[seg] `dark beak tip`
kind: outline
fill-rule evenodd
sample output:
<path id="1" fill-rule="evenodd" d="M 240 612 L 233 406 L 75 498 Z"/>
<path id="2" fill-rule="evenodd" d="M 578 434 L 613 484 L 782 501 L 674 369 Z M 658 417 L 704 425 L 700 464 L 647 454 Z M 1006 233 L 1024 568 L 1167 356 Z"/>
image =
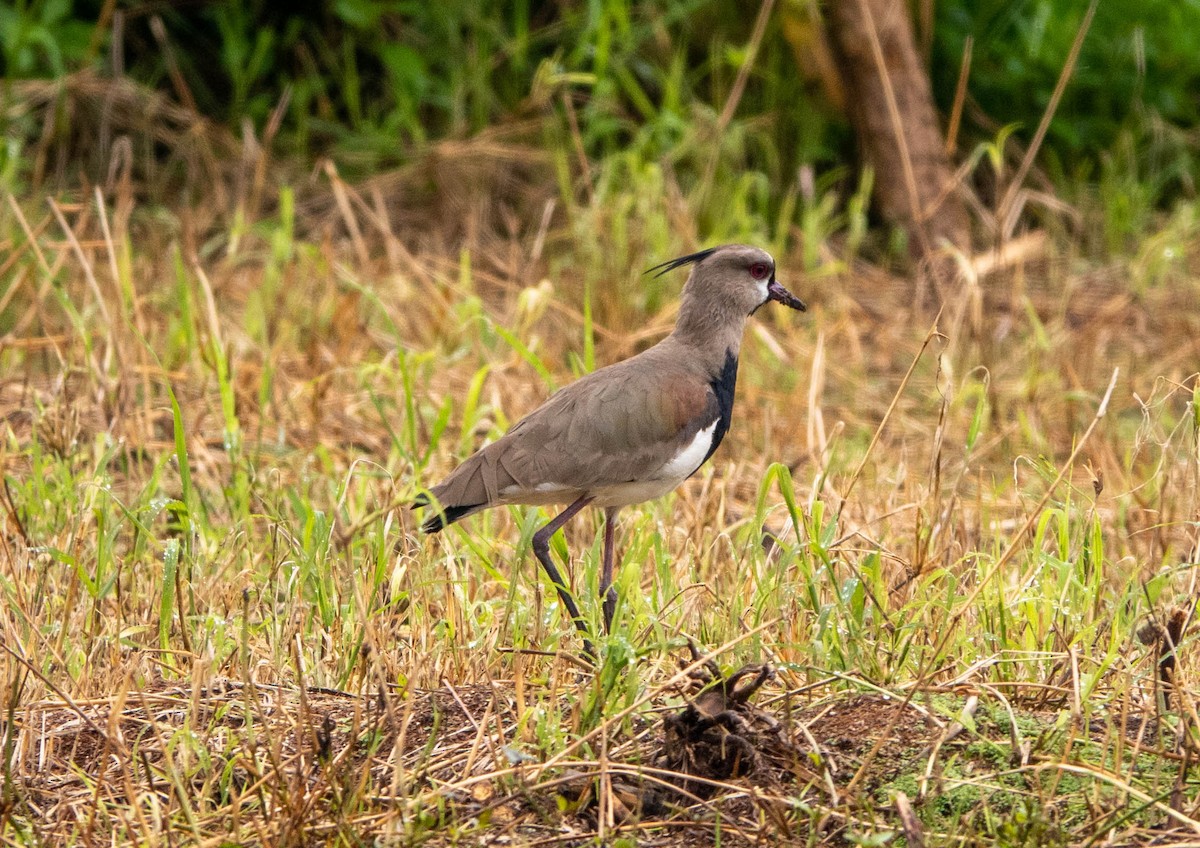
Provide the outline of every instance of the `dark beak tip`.
<path id="1" fill-rule="evenodd" d="M 768 298 L 798 311 L 802 312 L 807 311 L 806 304 L 773 279 L 768 289 Z"/>

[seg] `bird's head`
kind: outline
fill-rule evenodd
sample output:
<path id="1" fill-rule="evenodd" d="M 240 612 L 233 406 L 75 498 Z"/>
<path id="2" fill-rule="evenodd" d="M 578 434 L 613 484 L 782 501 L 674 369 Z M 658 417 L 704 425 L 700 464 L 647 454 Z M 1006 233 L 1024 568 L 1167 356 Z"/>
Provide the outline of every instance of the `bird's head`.
<path id="1" fill-rule="evenodd" d="M 760 248 L 744 245 L 726 245 L 709 249 L 675 259 L 648 270 L 660 274 L 688 264 L 694 266 L 684 290 L 684 301 L 693 300 L 710 306 L 721 305 L 734 314 L 750 315 L 770 300 L 804 312 L 806 305 L 776 281 L 774 260 L 770 254 Z"/>

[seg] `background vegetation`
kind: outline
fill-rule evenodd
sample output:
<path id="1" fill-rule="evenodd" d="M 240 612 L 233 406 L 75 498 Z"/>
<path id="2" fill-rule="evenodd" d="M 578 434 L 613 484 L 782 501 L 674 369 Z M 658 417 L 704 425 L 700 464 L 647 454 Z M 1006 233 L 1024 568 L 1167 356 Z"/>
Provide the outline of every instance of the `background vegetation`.
<path id="1" fill-rule="evenodd" d="M 804 59 L 814 7 L 800 0 L 781 3 L 756 51 L 749 84 L 729 120 L 721 115 L 747 54 L 754 18 L 736 5 L 700 0 L 589 3 L 479 2 L 416 3 L 405 0 L 347 0 L 280 5 L 264 1 L 167 5 L 32 0 L 0 4 L 1 68 L 7 80 L 56 77 L 85 70 L 122 75 L 177 99 L 234 132 L 263 132 L 279 109 L 272 149 L 305 163 L 330 155 L 351 178 L 410 161 L 437 139 L 467 137 L 498 124 L 532 116 L 555 118 L 546 145 L 563 143 L 565 105 L 574 102 L 582 152 L 601 165 L 628 157 L 671 165 L 686 190 L 703 178 L 715 157 L 723 178 L 753 180 L 760 214 L 777 214 L 803 166 L 832 182 L 847 183 L 854 158 L 848 131 Z M 1082 185 L 1124 180 L 1138 185 L 1146 212 L 1195 194 L 1199 8 L 1194 1 L 1153 0 L 1144 4 L 1101 3 L 1039 159 L 1058 190 L 1075 192 Z M 1072 0 L 1022 0 L 1018 2 L 919 2 L 918 37 L 927 48 L 938 106 L 949 114 L 966 46 L 971 45 L 968 109 L 959 150 L 1009 137 L 1028 138 L 1045 108 L 1086 9 Z M 15 119 L 10 108 L 4 116 L 9 147 L 36 138 L 36 126 Z M 10 180 L 28 172 L 28 159 L 9 149 Z"/>
<path id="2" fill-rule="evenodd" d="M 826 81 L 807 64 L 821 36 L 817 7 L 780 1 L 756 42 L 754 13 L 721 2 L 141 3 L 0 2 L 0 194 L 0 594 L 3 600 L 0 834 L 6 844 L 307 844 L 645 841 L 1062 845 L 1194 842 L 1199 831 L 1193 617 L 1200 546 L 1200 222 L 1195 191 L 1200 130 L 1200 4 L 1102 2 L 1032 171 L 1013 182 L 1085 13 L 1065 0 L 916 3 L 912 9 L 940 108 L 950 114 L 967 44 L 972 56 L 956 150 L 985 252 L 952 257 L 959 278 L 937 317 L 924 308 L 930 282 L 870 211 L 871 183 Z M 574 376 L 649 345 L 671 327 L 680 278 L 641 275 L 654 262 L 728 239 L 769 245 L 809 314 L 758 314 L 745 342 L 734 429 L 712 464 L 674 495 L 622 514 L 619 624 L 594 675 L 572 662 L 578 646 L 528 550 L 541 510 L 498 510 L 426 540 L 406 506 L 420 489 Z M 695 695 L 676 671 L 690 637 L 727 669 L 768 662 L 777 672 L 744 715 L 760 767 L 709 797 L 650 796 L 656 780 L 679 787 L 664 762 L 661 718 Z M 576 593 L 594 620 L 599 523 L 570 527 Z M 989 222 L 1007 190 L 1023 198 L 1011 238 Z"/>

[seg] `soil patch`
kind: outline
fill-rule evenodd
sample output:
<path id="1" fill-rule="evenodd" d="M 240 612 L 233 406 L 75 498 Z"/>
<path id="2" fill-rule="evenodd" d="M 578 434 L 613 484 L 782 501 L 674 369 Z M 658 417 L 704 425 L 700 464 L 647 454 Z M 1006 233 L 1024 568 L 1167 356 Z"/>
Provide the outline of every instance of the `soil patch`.
<path id="1" fill-rule="evenodd" d="M 217 818 L 241 841 L 270 845 L 323 843 L 340 835 L 439 844 L 587 844 L 625 832 L 644 845 L 711 844 L 717 832 L 728 846 L 810 839 L 840 842 L 870 819 L 873 827 L 901 828 L 893 802 L 898 786 L 913 798 L 917 816 L 935 827 L 949 816 L 994 802 L 932 790 L 922 799 L 915 790 L 933 755 L 936 786 L 955 786 L 955 769 L 974 768 L 971 779 L 984 782 L 1012 770 L 1010 732 L 981 711 L 972 732 L 955 731 L 951 716 L 962 697 L 937 709 L 878 694 L 835 694 L 812 700 L 777 692 L 771 668 L 752 665 L 727 676 L 712 665 L 680 690 L 662 692 L 639 717 L 610 732 L 605 755 L 597 745 L 582 746 L 561 762 L 546 765 L 571 739 L 540 751 L 525 729 L 535 717 L 520 714 L 516 689 L 506 681 L 405 693 L 382 689 L 368 695 L 313 688 L 301 690 L 217 680 L 202 686 L 156 684 L 79 704 L 38 703 L 16 712 L 12 789 L 5 806 L 13 820 L 33 822 L 44 844 L 80 843 L 119 831 L 138 833 L 146 822 L 175 816 L 201 823 L 210 833 Z M 1016 714 L 1026 737 L 1053 725 L 1053 715 Z M 1054 843 L 1063 831 L 1048 828 L 1043 836 Z M 1037 783 L 1014 784 L 1015 797 Z M 330 823 L 317 835 L 313 821 Z"/>

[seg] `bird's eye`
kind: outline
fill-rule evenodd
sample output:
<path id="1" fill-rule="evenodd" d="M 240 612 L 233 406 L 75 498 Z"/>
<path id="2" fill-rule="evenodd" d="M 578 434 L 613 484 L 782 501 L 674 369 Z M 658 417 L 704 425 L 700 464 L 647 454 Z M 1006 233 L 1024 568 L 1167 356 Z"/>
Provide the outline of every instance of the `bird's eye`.
<path id="1" fill-rule="evenodd" d="M 755 263 L 750 266 L 749 271 L 752 277 L 757 280 L 762 280 L 767 278 L 769 274 L 769 266 L 764 263 Z"/>

